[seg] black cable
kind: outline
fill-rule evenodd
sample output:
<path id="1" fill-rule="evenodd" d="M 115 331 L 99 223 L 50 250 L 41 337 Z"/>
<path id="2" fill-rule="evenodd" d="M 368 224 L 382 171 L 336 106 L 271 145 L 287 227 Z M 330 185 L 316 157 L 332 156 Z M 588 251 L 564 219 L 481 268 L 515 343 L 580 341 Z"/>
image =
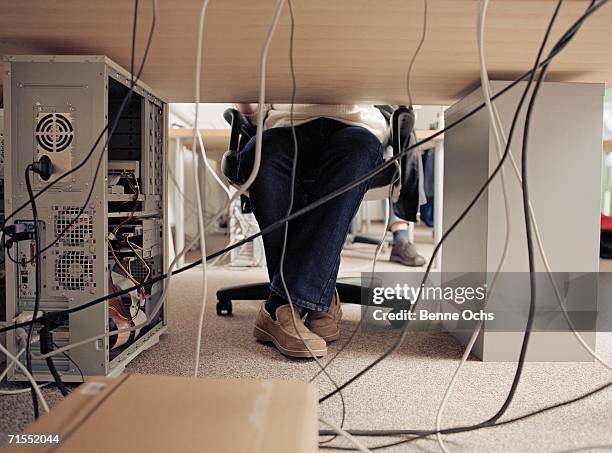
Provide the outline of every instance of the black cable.
<path id="1" fill-rule="evenodd" d="M 152 0 L 153 6 L 153 15 L 150 29 L 145 50 L 143 55 L 143 59 L 139 68 L 138 74 L 134 78 L 133 71 L 130 75 L 130 86 L 116 114 L 115 120 L 111 126 L 110 131 L 108 122 L 98 136 L 90 150 L 83 160 L 76 166 L 53 181 L 38 191 L 34 198 L 36 199 L 60 181 L 82 168 L 89 160 L 92 156 L 105 133 L 109 131 L 97 163 L 96 169 L 91 187 L 85 202 L 79 212 L 64 228 L 48 246 L 38 252 L 42 254 L 51 247 L 55 245 L 72 226 L 79 220 L 91 198 L 104 155 L 117 126 L 122 113 L 133 94 L 135 86 L 141 75 L 147 60 L 156 24 L 157 0 Z M 25 202 L 19 207 L 12 211 L 10 215 L 6 217 L 2 226 L 1 240 L 3 247 L 5 244 L 5 227 L 9 220 L 22 210 L 28 206 L 29 202 Z M 131 60 L 134 61 L 135 43 L 136 38 L 134 32 L 132 39 Z M 138 8 L 138 1 L 135 1 L 134 16 L 134 21 L 136 21 Z M 133 26 L 133 33 L 136 29 L 135 24 Z"/>
<path id="2" fill-rule="evenodd" d="M 403 151 L 354 181 L 321 198 L 286 217 L 277 221 L 260 231 L 246 238 L 207 256 L 205 260 L 209 261 L 227 253 L 261 236 L 269 233 L 280 227 L 286 222 L 290 221 L 315 209 L 329 201 L 343 194 L 364 182 L 372 178 L 403 157 L 413 149 L 431 141 L 460 124 L 484 108 L 486 104 L 482 103 L 444 128 L 410 146 Z M 114 297 L 119 297 L 145 286 L 143 283 L 95 299 L 80 306 L 47 314 L 51 318 L 62 316 L 83 310 Z M 490 98 L 494 100 L 506 93 L 522 81 L 534 73 L 534 70 L 529 70 Z M 169 275 L 178 275 L 202 264 L 203 260 L 199 259 L 179 269 L 172 271 Z M 6 332 L 21 327 L 29 326 L 30 321 L 16 323 L 0 329 L 0 333 Z M 598 9 L 610 0 L 602 0 L 601 4 L 596 5 L 579 19 L 580 23 Z M 167 278 L 169 274 L 165 273 L 152 278 L 148 284 L 154 284 Z M 554 50 L 540 65 L 552 60 L 563 48 Z M 570 30 L 577 26 L 576 22 Z M 490 184 L 490 181 L 485 184 Z"/>
<path id="3" fill-rule="evenodd" d="M 82 383 L 86 382 L 85 381 L 84 374 L 81 368 L 78 364 L 68 353 L 64 352 L 62 352 L 62 356 L 63 355 L 75 366 L 79 373 L 81 378 Z M 59 346 L 55 343 L 52 344 L 57 348 L 59 348 Z"/>
<path id="4" fill-rule="evenodd" d="M 38 220 L 38 214 L 37 207 L 35 202 L 30 179 L 31 163 L 25 168 L 25 181 L 31 207 L 33 218 L 33 230 L 36 254 L 35 257 L 35 300 L 32 317 L 32 322 L 29 326 L 26 341 L 26 367 L 29 373 L 32 374 L 32 358 L 31 349 L 35 323 L 40 306 L 40 288 L 41 284 L 40 261 L 40 256 L 38 252 L 40 249 L 40 240 Z M 34 384 L 30 382 L 31 393 L 35 420 L 39 417 L 38 399 Z"/>
<path id="5" fill-rule="evenodd" d="M 547 412 L 576 403 L 608 389 L 612 387 L 612 381 L 595 388 L 588 392 L 573 398 L 528 412 L 522 415 L 499 421 L 494 424 L 472 429 L 472 431 L 479 429 L 495 428 L 522 421 Z M 404 439 L 393 443 L 369 447 L 368 448 L 372 450 L 387 448 L 398 445 L 415 441 L 438 433 L 434 430 L 423 430 L 412 433 L 406 433 L 406 435 L 416 436 L 408 439 Z M 390 437 L 386 431 L 352 430 L 347 431 L 353 436 L 366 437 Z M 328 446 L 331 448 L 342 450 L 353 450 L 349 448 Z M 452 432 L 445 432 L 442 434 L 452 434 Z M 328 434 L 325 430 L 322 435 Z"/>
<path id="6" fill-rule="evenodd" d="M 50 372 L 62 396 L 66 397 L 70 392 L 65 385 L 61 379 L 61 377 L 56 368 L 52 357 L 46 357 L 45 361 Z"/>

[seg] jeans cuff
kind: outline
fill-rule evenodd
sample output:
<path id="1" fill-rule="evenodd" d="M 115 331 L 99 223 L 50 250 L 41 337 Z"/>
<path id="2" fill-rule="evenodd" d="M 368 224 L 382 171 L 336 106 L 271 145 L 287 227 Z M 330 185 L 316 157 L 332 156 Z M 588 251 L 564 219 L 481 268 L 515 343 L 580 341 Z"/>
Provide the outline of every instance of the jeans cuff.
<path id="1" fill-rule="evenodd" d="M 301 308 L 314 311 L 326 311 L 326 306 L 322 304 L 317 304 L 301 298 L 291 294 L 291 303 Z M 270 286 L 270 290 L 283 299 L 287 300 L 286 291 L 277 289 L 272 283 Z"/>

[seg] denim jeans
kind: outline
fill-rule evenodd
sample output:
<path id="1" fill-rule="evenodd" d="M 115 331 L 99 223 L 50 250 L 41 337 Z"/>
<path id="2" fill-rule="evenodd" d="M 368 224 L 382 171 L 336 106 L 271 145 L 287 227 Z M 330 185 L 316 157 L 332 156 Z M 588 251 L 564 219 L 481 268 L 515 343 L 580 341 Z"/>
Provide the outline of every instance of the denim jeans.
<path id="1" fill-rule="evenodd" d="M 306 310 L 328 311 L 333 296 L 340 262 L 340 254 L 351 222 L 370 183 L 365 182 L 315 209 L 289 222 L 286 251 L 284 261 L 284 275 L 292 302 Z M 298 146 L 298 153 L 293 210 L 295 211 L 349 183 L 372 169 L 382 161 L 382 147 L 376 136 L 363 127 L 350 126 L 335 120 L 320 118 L 295 127 Z M 294 148 L 290 127 L 267 129 L 263 134 L 260 170 L 249 191 L 253 211 L 261 229 L 286 216 L 290 198 L 290 188 Z M 281 279 L 279 269 L 285 227 L 281 227 L 263 236 L 271 292 L 287 299 Z M 252 169 L 255 150 L 255 137 L 247 143 L 239 155 L 239 175 L 243 182 L 247 179 Z"/>

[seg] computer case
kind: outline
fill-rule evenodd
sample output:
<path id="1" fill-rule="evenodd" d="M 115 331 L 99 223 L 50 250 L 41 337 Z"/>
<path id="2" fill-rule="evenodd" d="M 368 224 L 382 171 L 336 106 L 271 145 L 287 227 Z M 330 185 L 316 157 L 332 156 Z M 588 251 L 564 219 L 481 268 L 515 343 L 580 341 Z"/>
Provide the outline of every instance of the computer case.
<path id="1" fill-rule="evenodd" d="M 93 194 L 82 215 L 42 257 L 42 284 L 40 312 L 48 312 L 72 308 L 137 283 L 143 283 L 163 273 L 167 266 L 166 182 L 167 102 L 142 82 L 136 82 L 133 94 L 120 116 L 116 130 L 105 149 L 108 131 L 130 86 L 130 74 L 105 56 L 8 56 L 4 58 L 5 156 L 6 162 L 4 202 L 7 214 L 28 201 L 24 176 L 27 165 L 47 155 L 52 161 L 53 173 L 46 182 L 39 175 L 30 174 L 35 193 L 66 172 L 81 164 L 98 138 L 102 136 L 91 157 L 80 169 L 57 183 L 37 199 L 39 224 L 35 227 L 29 205 L 9 221 L 9 225 L 25 223 L 28 231 L 39 228 L 42 249 L 52 242 L 78 214 L 92 186 Z M 85 375 L 112 375 L 120 373 L 128 362 L 157 341 L 166 328 L 167 319 L 165 305 L 148 326 L 134 334 L 107 337 L 70 350 L 67 355 L 56 355 L 55 364 L 64 381 L 80 381 L 80 370 Z M 121 298 L 112 299 L 75 313 L 53 330 L 53 342 L 59 347 L 140 322 L 145 319 L 161 296 L 164 284 L 160 281 Z M 6 320 L 31 318 L 34 301 L 35 271 L 32 258 L 35 251 L 33 239 L 14 243 L 8 251 L 16 263 L 6 260 Z M 19 329 L 6 338 L 9 350 L 15 354 L 25 346 L 25 330 Z M 51 380 L 46 363 L 35 359 L 33 363 L 34 377 L 41 381 Z M 8 378 L 23 381 L 24 376 L 17 369 Z M 34 356 L 40 352 L 37 340 L 33 345 Z M 95 174 L 100 157 L 99 174 Z"/>

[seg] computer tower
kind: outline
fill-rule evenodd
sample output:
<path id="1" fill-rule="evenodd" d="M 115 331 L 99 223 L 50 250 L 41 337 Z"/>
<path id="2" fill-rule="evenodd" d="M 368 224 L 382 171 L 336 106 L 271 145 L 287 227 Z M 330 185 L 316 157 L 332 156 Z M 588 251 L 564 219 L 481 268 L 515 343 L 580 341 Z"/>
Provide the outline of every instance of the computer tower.
<path id="1" fill-rule="evenodd" d="M 5 206 L 7 214 L 28 201 L 24 176 L 27 165 L 47 155 L 52 161 L 53 172 L 47 181 L 31 173 L 34 194 L 82 163 L 101 133 L 101 138 L 91 157 L 81 168 L 57 183 L 37 199 L 39 223 L 34 225 L 31 207 L 24 208 L 8 224 L 21 224 L 26 232 L 38 227 L 42 250 L 60 235 L 60 240 L 42 255 L 41 313 L 72 308 L 137 283 L 144 283 L 164 272 L 167 266 L 166 181 L 167 103 L 142 82 L 136 82 L 133 94 L 119 117 L 117 129 L 104 149 L 108 132 L 130 87 L 130 73 L 104 56 L 8 56 L 4 58 L 5 156 L 6 161 Z M 81 371 L 86 375 L 111 375 L 120 373 L 130 360 L 157 341 L 166 328 L 166 306 L 140 331 L 90 342 L 55 357 L 55 365 L 65 381 L 79 381 Z M 59 347 L 142 322 L 160 299 L 164 285 L 163 281 L 72 314 L 53 330 L 53 342 Z M 8 320 L 31 318 L 35 297 L 34 240 L 27 239 L 14 243 L 7 251 L 15 262 L 6 260 L 6 315 Z M 25 330 L 21 329 L 6 337 L 9 350 L 17 354 L 25 345 Z M 42 381 L 51 379 L 44 360 L 33 360 L 34 377 Z M 92 195 L 80 218 L 79 213 L 92 186 Z M 25 379 L 18 370 L 9 375 L 14 380 Z M 34 341 L 32 351 L 39 354 L 39 345 Z M 101 164 L 96 178 L 96 170 L 99 159 Z"/>

